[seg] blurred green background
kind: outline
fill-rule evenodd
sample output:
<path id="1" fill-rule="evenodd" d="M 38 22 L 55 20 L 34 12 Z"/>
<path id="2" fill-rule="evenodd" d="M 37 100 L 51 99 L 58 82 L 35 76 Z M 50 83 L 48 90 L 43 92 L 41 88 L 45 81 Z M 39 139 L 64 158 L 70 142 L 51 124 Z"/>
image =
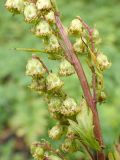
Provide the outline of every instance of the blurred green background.
<path id="1" fill-rule="evenodd" d="M 2 0 L 0 7 L 0 160 L 24 160 L 31 159 L 29 152 L 29 147 L 31 143 L 42 138 L 48 138 L 47 133 L 47 129 L 51 127 L 54 122 L 49 118 L 46 106 L 42 100 L 37 94 L 30 91 L 27 87 L 29 83 L 30 79 L 25 76 L 25 68 L 28 58 L 32 55 L 24 52 L 18 52 L 14 50 L 15 47 L 28 48 L 35 48 L 39 49 L 40 45 L 40 41 L 32 35 L 29 31 L 29 25 L 25 24 L 21 16 L 12 16 L 4 7 L 5 0 Z M 112 146 L 117 140 L 120 134 L 120 52 L 120 6 L 120 0 L 57 0 L 59 8 L 61 11 L 64 24 L 69 24 L 72 19 L 77 15 L 80 15 L 86 22 L 92 26 L 96 26 L 99 30 L 103 41 L 101 47 L 100 45 L 102 51 L 107 54 L 113 65 L 110 70 L 105 73 L 105 83 L 107 95 L 108 97 L 106 102 L 102 106 L 98 106 L 99 110 L 100 116 L 104 139 L 107 146 L 108 146 L 108 150 L 111 150 Z M 67 83 L 66 90 L 70 90 L 71 95 L 79 99 L 80 95 L 80 92 L 78 87 L 79 83 L 75 77 L 71 77 L 70 82 L 72 83 Z M 52 67 L 54 63 L 49 61 L 47 64 Z"/>

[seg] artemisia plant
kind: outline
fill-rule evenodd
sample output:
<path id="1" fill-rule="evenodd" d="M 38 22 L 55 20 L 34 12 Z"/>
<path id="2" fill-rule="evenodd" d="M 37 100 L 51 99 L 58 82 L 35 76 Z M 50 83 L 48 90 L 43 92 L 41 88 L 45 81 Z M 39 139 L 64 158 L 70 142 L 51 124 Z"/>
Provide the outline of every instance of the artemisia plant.
<path id="1" fill-rule="evenodd" d="M 8 10 L 14 14 L 19 14 L 23 15 L 26 23 L 32 24 L 32 28 L 31 30 L 34 36 L 42 39 L 43 45 L 42 44 L 43 50 L 29 49 L 17 49 L 20 50 L 24 50 L 30 52 L 35 52 L 46 53 L 51 61 L 56 61 L 59 63 L 59 67 L 55 73 L 54 68 L 51 71 L 38 55 L 33 55 L 31 59 L 28 62 L 26 68 L 26 75 L 31 77 L 32 79 L 30 86 L 31 89 L 34 90 L 40 94 L 46 102 L 48 106 L 48 110 L 51 117 L 56 120 L 56 125 L 52 129 L 48 131 L 49 137 L 55 141 L 62 139 L 61 144 L 58 149 L 54 149 L 49 142 L 43 140 L 40 142 L 36 142 L 32 145 L 31 150 L 34 159 L 39 160 L 63 160 L 67 159 L 67 153 L 76 152 L 82 150 L 86 156 L 85 160 L 86 159 L 95 160 L 103 160 L 107 157 L 104 152 L 105 145 L 103 141 L 102 135 L 97 108 L 98 103 L 102 103 L 106 100 L 106 95 L 104 89 L 104 81 L 103 74 L 105 70 L 109 68 L 111 64 L 108 60 L 107 56 L 99 50 L 99 44 L 101 41 L 98 30 L 95 28 L 91 28 L 84 22 L 82 18 L 77 16 L 72 21 L 68 27 L 63 25 L 60 19 L 60 13 L 57 7 L 55 0 L 6 0 L 5 6 Z M 64 87 L 64 82 L 61 77 L 67 77 L 72 75 L 77 74 L 81 86 L 84 94 L 79 96 L 83 98 L 81 98 L 79 103 L 72 97 L 70 97 L 68 93 L 65 92 Z M 84 57 L 86 65 L 88 66 L 91 77 L 91 83 L 88 83 L 85 72 L 81 63 L 81 58 Z M 117 160 L 118 153 L 116 149 L 115 153 L 109 153 L 109 160 Z"/>

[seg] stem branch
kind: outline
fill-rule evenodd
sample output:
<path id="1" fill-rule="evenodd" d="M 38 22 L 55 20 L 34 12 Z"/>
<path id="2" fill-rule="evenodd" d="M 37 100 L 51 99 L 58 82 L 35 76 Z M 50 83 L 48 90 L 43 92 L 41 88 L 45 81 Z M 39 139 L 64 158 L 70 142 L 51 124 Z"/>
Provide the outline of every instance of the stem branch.
<path id="1" fill-rule="evenodd" d="M 37 56 L 36 55 L 32 55 L 32 58 L 38 59 L 45 69 L 48 74 L 49 74 L 49 70 L 42 60 Z"/>
<path id="2" fill-rule="evenodd" d="M 43 147 L 45 150 L 50 151 L 59 157 L 63 160 L 66 160 L 62 154 L 57 150 L 53 148 L 52 147 L 52 146 L 47 143 L 43 142 L 38 142 L 32 145 L 35 145 L 33 146 L 39 147 Z M 47 157 L 46 156 L 46 158 L 47 158 Z"/>
<path id="3" fill-rule="evenodd" d="M 79 17 L 77 17 L 80 21 L 84 27 L 88 32 L 90 39 L 91 45 L 91 49 L 93 53 L 95 48 L 94 44 L 93 33 L 94 29 L 90 28 L 89 25 L 88 25 Z"/>
<path id="4" fill-rule="evenodd" d="M 93 121 L 95 128 L 94 126 L 94 131 L 96 139 L 99 142 L 100 146 L 103 146 L 103 142 L 102 137 L 100 125 L 99 118 L 97 110 L 96 105 L 94 102 L 90 89 L 89 85 L 88 84 L 87 79 L 82 66 L 80 61 L 74 52 L 73 47 L 67 35 L 66 31 L 65 31 L 61 21 L 59 17 L 59 13 L 56 13 L 55 11 L 55 15 L 56 25 L 59 31 L 60 36 L 63 41 L 66 48 L 65 51 L 66 57 L 70 56 L 69 57 L 70 61 L 71 59 L 71 64 L 73 65 L 75 69 L 81 84 L 86 101 L 88 105 L 91 109 L 93 114 Z M 98 154 L 98 159 L 100 160 L 104 160 L 104 154 L 101 149 L 100 153 L 99 151 Z"/>

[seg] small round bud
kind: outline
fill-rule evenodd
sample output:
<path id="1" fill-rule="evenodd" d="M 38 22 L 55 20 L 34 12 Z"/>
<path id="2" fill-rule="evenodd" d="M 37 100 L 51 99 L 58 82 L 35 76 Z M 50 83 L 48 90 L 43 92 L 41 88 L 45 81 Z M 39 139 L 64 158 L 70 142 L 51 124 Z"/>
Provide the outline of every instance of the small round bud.
<path id="1" fill-rule="evenodd" d="M 96 29 L 94 29 L 93 32 L 93 38 L 98 38 L 99 36 L 99 31 Z"/>
<path id="2" fill-rule="evenodd" d="M 64 132 L 63 127 L 62 125 L 57 125 L 53 127 L 49 132 L 49 137 L 53 139 L 53 140 L 57 140 L 60 139 Z"/>
<path id="3" fill-rule="evenodd" d="M 37 91 L 44 91 L 46 89 L 46 85 L 45 80 L 44 78 L 34 77 L 30 86 L 31 89 Z"/>
<path id="4" fill-rule="evenodd" d="M 36 5 L 38 10 L 41 11 L 47 11 L 53 8 L 52 7 L 50 0 L 37 0 L 37 1 Z"/>
<path id="5" fill-rule="evenodd" d="M 60 64 L 59 71 L 59 75 L 62 76 L 69 76 L 75 73 L 75 71 L 73 67 L 67 60 L 63 60 Z"/>
<path id="6" fill-rule="evenodd" d="M 68 137 L 66 138 L 74 139 L 75 135 L 75 134 L 72 128 L 70 127 L 72 126 L 69 126 L 67 132 L 66 136 Z"/>
<path id="7" fill-rule="evenodd" d="M 45 16 L 46 20 L 50 23 L 55 23 L 55 18 L 54 13 L 55 12 L 52 11 L 48 12 L 47 16 L 46 14 Z"/>
<path id="8" fill-rule="evenodd" d="M 60 45 L 57 38 L 53 33 L 52 36 L 51 34 L 46 44 L 46 50 L 49 52 L 58 52 L 60 48 Z"/>
<path id="9" fill-rule="evenodd" d="M 84 53 L 85 51 L 85 45 L 80 37 L 79 39 L 77 39 L 73 46 L 73 47 L 75 51 L 75 52 L 80 53 Z M 86 39 L 83 38 L 83 39 L 86 43 Z"/>
<path id="10" fill-rule="evenodd" d="M 34 143 L 31 147 L 31 152 L 34 159 L 35 157 L 35 160 L 42 160 L 44 157 L 45 152 L 44 149 L 39 146 L 39 147 L 34 145 Z"/>
<path id="11" fill-rule="evenodd" d="M 73 140 L 68 138 L 66 139 L 65 140 L 63 144 L 62 143 L 61 149 L 65 152 L 75 152 L 79 150 L 81 145 L 79 141 L 80 140 L 74 139 Z"/>
<path id="12" fill-rule="evenodd" d="M 92 35 L 94 39 L 100 38 L 99 37 L 99 32 L 96 28 L 95 30 L 94 28 L 93 33 Z"/>
<path id="13" fill-rule="evenodd" d="M 45 68 L 43 66 L 39 60 L 40 59 L 34 58 L 33 58 L 29 60 L 26 67 L 26 75 L 29 76 L 36 76 L 40 77 L 44 75 L 46 72 Z"/>
<path id="14" fill-rule="evenodd" d="M 79 19 L 76 19 L 72 20 L 72 21 L 69 27 L 69 30 L 68 30 L 70 34 L 72 34 L 79 35 L 77 34 L 81 35 L 83 32 L 83 28 L 82 24 Z"/>
<path id="15" fill-rule="evenodd" d="M 109 69 L 111 65 L 112 64 L 108 61 L 107 56 L 102 53 L 99 53 L 97 56 L 97 62 L 99 66 L 99 67 L 101 70 L 102 71 L 106 69 Z"/>
<path id="16" fill-rule="evenodd" d="M 5 4 L 5 7 L 11 12 L 15 13 L 19 13 L 23 12 L 24 6 L 24 0 L 7 0 Z"/>
<path id="17" fill-rule="evenodd" d="M 50 112 L 59 112 L 60 110 L 61 103 L 61 99 L 58 97 L 54 97 L 50 98 L 50 99 L 48 103 L 48 107 Z"/>
<path id="18" fill-rule="evenodd" d="M 47 89 L 50 90 L 56 90 L 60 89 L 63 85 L 63 83 L 57 75 L 58 74 L 53 73 L 49 73 L 48 77 L 47 78 Z"/>
<path id="19" fill-rule="evenodd" d="M 49 36 L 52 32 L 50 28 L 50 26 L 47 21 L 43 20 L 41 20 L 36 26 L 35 31 L 35 35 L 39 37 Z"/>
<path id="20" fill-rule="evenodd" d="M 78 108 L 77 104 L 73 98 L 69 98 L 69 97 L 64 100 L 66 101 L 63 101 L 63 103 L 61 107 L 61 114 L 65 115 L 66 116 L 72 116 L 79 112 L 79 108 Z"/>
<path id="21" fill-rule="evenodd" d="M 24 11 L 25 21 L 31 23 L 31 22 L 35 22 L 36 21 L 38 17 L 36 5 L 33 3 L 27 3 L 24 9 Z"/>
<path id="22" fill-rule="evenodd" d="M 102 103 L 103 102 L 106 100 L 106 96 L 105 92 L 104 93 L 103 91 L 99 93 L 98 91 L 98 97 L 97 95 L 98 99 L 97 97 L 98 101 L 98 102 Z"/>
<path id="23" fill-rule="evenodd" d="M 76 151 L 76 147 L 74 143 L 72 142 L 74 141 L 68 138 L 67 139 L 66 138 L 64 142 L 61 146 L 62 151 L 67 152 L 75 152 Z"/>
<path id="24" fill-rule="evenodd" d="M 51 154 L 48 158 L 50 159 L 48 160 L 62 160 L 62 159 L 56 156 L 52 155 Z"/>
<path id="25" fill-rule="evenodd" d="M 94 41 L 95 44 L 97 44 L 101 43 L 101 40 L 99 32 L 96 28 L 93 30 L 93 34 L 92 34 Z"/>

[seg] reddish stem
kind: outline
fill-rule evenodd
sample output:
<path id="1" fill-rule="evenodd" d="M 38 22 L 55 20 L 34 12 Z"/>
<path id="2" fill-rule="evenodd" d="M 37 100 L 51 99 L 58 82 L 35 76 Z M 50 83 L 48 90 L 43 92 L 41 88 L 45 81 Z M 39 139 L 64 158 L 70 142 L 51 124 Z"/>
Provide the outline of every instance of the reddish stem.
<path id="1" fill-rule="evenodd" d="M 100 125 L 98 113 L 96 108 L 96 104 L 94 102 L 92 95 L 90 91 L 90 88 L 88 84 L 87 79 L 82 66 L 80 61 L 74 52 L 73 47 L 68 37 L 66 32 L 65 31 L 63 26 L 59 17 L 59 14 L 57 13 L 55 13 L 55 18 L 57 27 L 59 31 L 60 36 L 64 43 L 66 48 L 65 51 L 66 57 L 70 57 L 69 59 L 71 60 L 71 64 L 73 65 L 75 69 L 81 84 L 84 94 L 86 101 L 88 105 L 91 109 L 93 113 L 93 121 L 95 128 L 94 126 L 94 130 L 95 136 L 98 141 L 101 147 L 102 145 L 103 147 L 103 142 L 102 137 Z M 99 153 L 98 151 L 98 159 L 100 160 L 104 160 L 104 154 L 101 150 Z"/>
<path id="2" fill-rule="evenodd" d="M 81 22 L 84 27 L 88 32 L 90 39 L 91 44 L 91 48 L 92 52 L 94 52 L 95 46 L 94 45 L 93 32 L 94 30 L 93 29 L 88 26 L 90 25 L 88 25 L 79 17 L 77 17 Z"/>
<path id="3" fill-rule="evenodd" d="M 33 54 L 32 57 L 32 58 L 37 59 L 38 59 L 45 69 L 48 74 L 49 74 L 49 70 L 42 60 L 37 56 Z"/>

